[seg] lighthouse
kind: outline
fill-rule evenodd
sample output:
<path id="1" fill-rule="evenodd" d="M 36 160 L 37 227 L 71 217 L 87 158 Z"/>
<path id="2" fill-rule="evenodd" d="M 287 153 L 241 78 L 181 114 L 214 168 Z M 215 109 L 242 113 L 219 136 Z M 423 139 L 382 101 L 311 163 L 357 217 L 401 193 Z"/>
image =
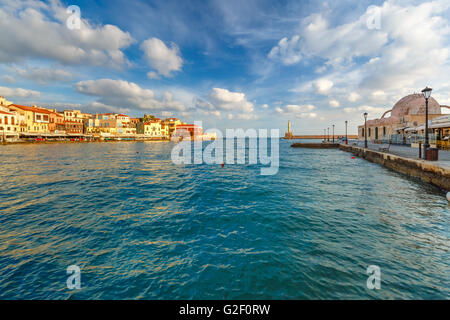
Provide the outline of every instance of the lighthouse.
<path id="1" fill-rule="evenodd" d="M 292 136 L 291 128 L 290 119 L 288 122 L 288 129 L 286 133 L 285 134 L 285 139 L 291 139 L 293 135 Z"/>

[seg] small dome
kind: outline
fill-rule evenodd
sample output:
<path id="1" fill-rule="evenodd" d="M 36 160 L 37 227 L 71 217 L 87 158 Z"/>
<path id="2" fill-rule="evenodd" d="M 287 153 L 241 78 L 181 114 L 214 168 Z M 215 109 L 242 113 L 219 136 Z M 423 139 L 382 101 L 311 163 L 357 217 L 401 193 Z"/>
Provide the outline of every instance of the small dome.
<path id="1" fill-rule="evenodd" d="M 425 100 L 424 95 L 416 93 L 418 94 L 412 94 L 404 97 L 395 104 L 392 110 L 391 115 L 395 117 L 402 117 L 406 115 L 413 115 L 424 114 L 426 113 Z M 428 103 L 428 114 L 441 114 L 441 109 L 439 103 L 432 97 L 430 97 Z"/>

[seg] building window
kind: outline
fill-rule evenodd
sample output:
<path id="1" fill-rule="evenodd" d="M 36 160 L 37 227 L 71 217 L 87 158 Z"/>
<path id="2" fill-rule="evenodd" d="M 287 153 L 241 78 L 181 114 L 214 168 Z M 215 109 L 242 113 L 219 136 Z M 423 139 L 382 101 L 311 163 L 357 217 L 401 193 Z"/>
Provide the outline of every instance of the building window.
<path id="1" fill-rule="evenodd" d="M 371 128 L 369 128 L 368 131 L 368 137 L 371 137 Z"/>
<path id="2" fill-rule="evenodd" d="M 383 136 L 386 136 L 386 127 L 383 127 Z"/>

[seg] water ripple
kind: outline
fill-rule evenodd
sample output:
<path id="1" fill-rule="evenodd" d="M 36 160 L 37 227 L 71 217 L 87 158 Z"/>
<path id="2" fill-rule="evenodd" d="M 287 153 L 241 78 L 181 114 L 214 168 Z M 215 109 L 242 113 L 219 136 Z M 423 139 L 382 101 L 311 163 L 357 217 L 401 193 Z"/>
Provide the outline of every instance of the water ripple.
<path id="1" fill-rule="evenodd" d="M 175 166 L 170 162 L 171 143 L 105 143 L 2 146 L 0 174 L 0 298 L 5 299 L 341 299 L 450 299 L 450 256 L 449 207 L 442 193 L 435 188 L 360 159 L 351 159 L 351 155 L 337 150 L 307 150 L 289 148 L 289 142 L 281 140 L 279 173 L 274 176 L 260 176 L 258 165 L 187 165 Z M 66 288 L 66 267 L 75 264 L 81 267 L 83 289 L 71 291 Z M 368 265 L 379 265 L 382 272 L 382 289 L 374 292 L 366 288 Z"/>

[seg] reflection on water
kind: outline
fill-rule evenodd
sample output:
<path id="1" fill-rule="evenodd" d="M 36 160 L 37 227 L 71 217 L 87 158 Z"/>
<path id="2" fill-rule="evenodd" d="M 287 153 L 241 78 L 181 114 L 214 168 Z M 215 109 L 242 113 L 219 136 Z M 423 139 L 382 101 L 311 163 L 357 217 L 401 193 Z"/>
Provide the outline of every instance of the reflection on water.
<path id="1" fill-rule="evenodd" d="M 276 176 L 261 176 L 259 165 L 188 165 L 174 166 L 169 158 L 173 143 L 108 143 L 21 145 L 1 146 L 0 151 L 0 298 L 89 299 L 220 299 L 262 298 L 275 299 L 450 298 L 449 207 L 442 193 L 435 188 L 336 150 L 313 150 L 291 149 L 288 141 L 280 141 L 280 169 Z M 66 267 L 74 264 L 80 266 L 82 274 L 82 290 L 70 292 L 66 287 Z M 372 264 L 380 266 L 382 274 L 382 290 L 372 291 L 366 288 L 366 268 Z"/>

